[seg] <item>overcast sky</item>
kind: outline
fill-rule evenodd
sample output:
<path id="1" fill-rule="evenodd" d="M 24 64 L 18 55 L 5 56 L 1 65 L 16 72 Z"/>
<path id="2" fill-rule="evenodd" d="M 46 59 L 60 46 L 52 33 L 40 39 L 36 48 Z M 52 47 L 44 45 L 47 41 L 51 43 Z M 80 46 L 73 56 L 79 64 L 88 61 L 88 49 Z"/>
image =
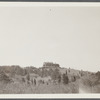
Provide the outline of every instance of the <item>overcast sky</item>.
<path id="1" fill-rule="evenodd" d="M 96 71 L 100 70 L 100 7 L 0 7 L 0 65 L 19 65 L 23 67 L 33 65 L 31 66 L 40 67 L 43 65 L 43 62 L 50 62 L 59 63 L 62 67 L 87 70 L 92 71 Z"/>

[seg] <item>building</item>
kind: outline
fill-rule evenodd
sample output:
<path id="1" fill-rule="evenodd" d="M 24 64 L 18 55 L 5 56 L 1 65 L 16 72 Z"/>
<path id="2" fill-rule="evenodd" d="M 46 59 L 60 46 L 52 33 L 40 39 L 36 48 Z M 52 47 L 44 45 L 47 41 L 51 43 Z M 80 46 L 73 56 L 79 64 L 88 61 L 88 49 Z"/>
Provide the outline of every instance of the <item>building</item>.
<path id="1" fill-rule="evenodd" d="M 44 62 L 43 65 L 43 67 L 60 67 L 60 65 L 52 62 Z"/>

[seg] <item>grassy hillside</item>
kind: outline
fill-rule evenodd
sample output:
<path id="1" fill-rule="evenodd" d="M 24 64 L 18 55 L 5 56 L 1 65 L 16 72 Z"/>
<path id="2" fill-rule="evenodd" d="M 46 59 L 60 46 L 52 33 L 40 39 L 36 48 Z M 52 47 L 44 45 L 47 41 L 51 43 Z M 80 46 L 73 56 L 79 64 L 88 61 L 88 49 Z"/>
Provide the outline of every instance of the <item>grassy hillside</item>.
<path id="1" fill-rule="evenodd" d="M 82 71 L 69 68 L 53 67 L 45 67 L 37 68 L 30 66 L 31 67 L 22 68 L 19 66 L 1 66 L 0 69 L 0 94 L 25 94 L 32 93 L 30 94 L 37 93 L 71 93 L 100 93 L 100 72 L 94 73 L 86 71 Z"/>

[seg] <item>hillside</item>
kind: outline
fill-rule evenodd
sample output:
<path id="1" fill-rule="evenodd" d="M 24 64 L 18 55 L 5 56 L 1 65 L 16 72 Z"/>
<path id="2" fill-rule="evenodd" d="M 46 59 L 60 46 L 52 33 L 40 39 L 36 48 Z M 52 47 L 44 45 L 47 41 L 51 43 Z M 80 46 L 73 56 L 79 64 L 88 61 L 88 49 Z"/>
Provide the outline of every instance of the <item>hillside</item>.
<path id="1" fill-rule="evenodd" d="M 100 72 L 95 73 L 86 71 L 72 69 L 70 68 L 63 68 L 58 64 L 50 63 L 48 62 L 43 64 L 43 67 L 38 68 L 31 66 L 23 68 L 17 65 L 9 66 L 0 66 L 0 93 L 8 94 L 12 93 L 16 94 L 32 93 L 100 93 Z"/>

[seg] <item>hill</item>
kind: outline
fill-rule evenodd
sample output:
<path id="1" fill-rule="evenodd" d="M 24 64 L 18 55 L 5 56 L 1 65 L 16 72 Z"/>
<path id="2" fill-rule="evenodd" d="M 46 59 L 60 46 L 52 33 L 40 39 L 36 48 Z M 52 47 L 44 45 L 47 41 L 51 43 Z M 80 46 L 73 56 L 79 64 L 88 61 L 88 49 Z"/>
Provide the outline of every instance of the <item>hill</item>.
<path id="1" fill-rule="evenodd" d="M 7 66 L 0 66 L 0 93 L 8 94 L 9 93 L 19 93 L 17 94 L 24 93 L 100 93 L 100 72 L 95 73 L 81 70 L 77 70 L 69 68 L 63 68 L 58 64 L 53 63 L 49 62 L 45 62 L 42 67 L 38 68 L 34 67 L 35 66 L 30 66 L 23 68 L 17 65 Z"/>

